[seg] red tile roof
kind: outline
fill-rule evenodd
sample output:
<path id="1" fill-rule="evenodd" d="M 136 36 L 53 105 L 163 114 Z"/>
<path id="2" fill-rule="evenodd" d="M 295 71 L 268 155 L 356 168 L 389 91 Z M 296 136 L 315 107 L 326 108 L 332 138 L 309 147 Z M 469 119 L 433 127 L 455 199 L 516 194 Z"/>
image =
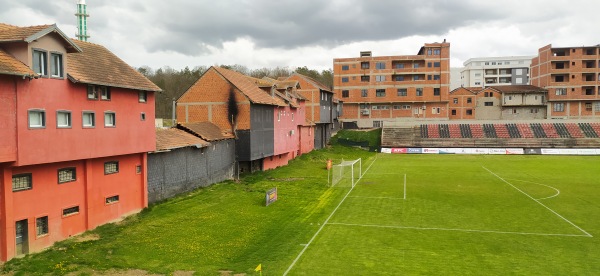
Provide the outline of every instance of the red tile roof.
<path id="1" fill-rule="evenodd" d="M 282 104 L 266 92 L 262 90 L 258 87 L 256 83 L 249 79 L 249 77 L 237 72 L 223 68 L 214 66 L 210 68 L 212 68 L 224 77 L 233 85 L 239 90 L 253 103 L 259 104 L 276 105 Z"/>
<path id="2" fill-rule="evenodd" d="M 34 72 L 26 65 L 9 54 L 0 49 L 0 74 L 12 75 L 32 77 L 37 77 L 37 74 Z"/>
<path id="3" fill-rule="evenodd" d="M 215 141 L 226 139 L 231 139 L 235 137 L 228 132 L 221 130 L 218 126 L 210 122 L 195 122 L 193 123 L 184 123 L 178 124 L 178 128 L 179 127 L 202 138 L 202 139 L 206 140 L 210 142 Z"/>
<path id="4" fill-rule="evenodd" d="M 161 89 L 140 73 L 126 63 L 103 46 L 87 42 L 76 40 L 71 40 L 83 51 L 79 53 L 68 53 L 67 74 L 70 80 L 83 83 L 148 91 L 161 91 Z"/>
<path id="5" fill-rule="evenodd" d="M 198 137 L 179 129 L 174 128 L 166 129 L 160 129 L 156 128 L 156 151 L 162 151 L 180 148 L 187 147 L 195 147 L 199 148 L 203 147 L 207 147 L 210 143 Z"/>
<path id="6" fill-rule="evenodd" d="M 294 73 L 293 75 L 294 77 L 294 75 L 304 79 L 305 80 L 309 83 L 313 85 L 314 87 L 324 91 L 327 92 L 333 93 L 331 89 L 332 88 L 330 88 L 318 81 L 312 78 L 298 73 Z M 308 88 L 303 88 L 306 89 Z"/>
<path id="7" fill-rule="evenodd" d="M 459 87 L 449 92 L 451 94 L 455 93 L 456 91 L 463 90 L 463 89 L 468 91 L 474 94 L 476 94 L 483 90 L 485 88 L 479 87 Z"/>
<path id="8" fill-rule="evenodd" d="M 73 43 L 71 39 L 60 30 L 55 24 L 49 25 L 45 25 L 22 27 L 16 26 L 0 23 L 0 43 L 5 42 L 16 42 L 21 41 L 25 42 L 30 43 L 50 33 L 54 33 L 62 37 L 62 41 L 66 48 L 67 52 L 80 52 L 81 50 L 78 46 Z"/>
<path id="9" fill-rule="evenodd" d="M 547 90 L 536 86 L 530 85 L 505 85 L 501 86 L 492 86 L 488 88 L 493 89 L 503 93 L 523 93 L 530 92 L 544 93 L 548 92 Z"/>

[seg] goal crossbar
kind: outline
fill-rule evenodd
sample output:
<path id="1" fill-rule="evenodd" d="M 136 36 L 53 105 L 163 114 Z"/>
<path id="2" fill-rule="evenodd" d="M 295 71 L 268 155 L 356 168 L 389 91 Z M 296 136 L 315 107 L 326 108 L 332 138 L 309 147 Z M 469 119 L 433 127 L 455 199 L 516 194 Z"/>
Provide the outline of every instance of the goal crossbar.
<path id="1" fill-rule="evenodd" d="M 349 186 L 354 187 L 362 175 L 362 161 L 359 157 L 359 159 L 346 161 L 342 160 L 340 164 L 333 165 L 332 168 L 331 186 Z"/>

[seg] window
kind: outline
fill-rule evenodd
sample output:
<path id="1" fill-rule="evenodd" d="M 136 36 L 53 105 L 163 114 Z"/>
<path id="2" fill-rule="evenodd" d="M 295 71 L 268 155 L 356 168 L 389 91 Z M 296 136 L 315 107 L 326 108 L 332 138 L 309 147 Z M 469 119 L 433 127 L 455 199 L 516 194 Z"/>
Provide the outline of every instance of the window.
<path id="1" fill-rule="evenodd" d="M 51 57 L 50 61 L 51 71 L 51 73 L 50 71 L 52 77 L 62 78 L 63 76 L 63 67 L 62 54 L 58 53 L 51 53 L 50 57 Z"/>
<path id="2" fill-rule="evenodd" d="M 108 204 L 115 203 L 119 202 L 119 195 L 115 195 L 115 196 L 108 197 L 105 199 L 105 203 Z"/>
<path id="3" fill-rule="evenodd" d="M 419 68 L 419 64 L 418 63 L 414 63 L 413 66 L 413 68 Z"/>
<path id="4" fill-rule="evenodd" d="M 400 110 L 402 107 L 403 106 L 397 105 L 393 105 L 393 109 L 396 110 Z"/>
<path id="5" fill-rule="evenodd" d="M 432 67 L 432 62 L 428 62 L 427 65 L 427 67 Z"/>
<path id="6" fill-rule="evenodd" d="M 370 67 L 370 66 L 369 62 L 361 62 L 361 68 L 364 69 L 369 69 Z"/>
<path id="7" fill-rule="evenodd" d="M 414 75 L 413 78 L 414 82 L 415 81 L 419 80 L 419 76 L 418 75 Z"/>
<path id="8" fill-rule="evenodd" d="M 440 96 L 440 88 L 433 88 L 434 96 Z"/>
<path id="9" fill-rule="evenodd" d="M 369 82 L 370 80 L 370 76 L 361 76 L 361 82 Z"/>
<path id="10" fill-rule="evenodd" d="M 472 98 L 468 97 L 470 98 L 467 98 L 467 103 L 472 103 Z"/>
<path id="11" fill-rule="evenodd" d="M 493 106 L 493 102 L 484 102 L 484 106 Z"/>
<path id="12" fill-rule="evenodd" d="M 555 93 L 557 95 L 567 95 L 567 89 L 565 88 L 556 88 Z"/>
<path id="13" fill-rule="evenodd" d="M 49 233 L 48 224 L 48 216 L 43 216 L 45 217 L 36 218 L 36 236 L 41 236 L 46 235 Z"/>
<path id="14" fill-rule="evenodd" d="M 88 112 L 84 111 L 82 114 L 82 126 L 85 128 L 91 128 L 95 127 L 95 113 L 93 112 Z"/>
<path id="15" fill-rule="evenodd" d="M 475 82 L 476 87 L 477 86 L 481 85 L 481 82 Z"/>
<path id="16" fill-rule="evenodd" d="M 411 109 L 411 105 L 402 105 L 402 109 L 405 110 L 410 110 Z"/>
<path id="17" fill-rule="evenodd" d="M 386 62 L 377 62 L 376 65 L 376 69 L 384 69 L 386 68 L 385 63 Z"/>
<path id="18" fill-rule="evenodd" d="M 30 173 L 26 173 L 22 174 L 12 175 L 12 190 L 15 191 L 27 190 L 32 189 L 32 174 Z"/>
<path id="19" fill-rule="evenodd" d="M 404 76 L 397 75 L 396 77 L 395 75 L 395 81 L 404 81 Z"/>
<path id="20" fill-rule="evenodd" d="M 72 167 L 71 168 L 67 168 L 59 169 L 58 172 L 58 182 L 59 184 L 76 181 L 76 168 Z"/>
<path id="21" fill-rule="evenodd" d="M 96 90 L 95 86 L 91 85 L 88 85 L 87 90 L 87 99 L 92 100 L 97 100 L 98 98 L 98 94 Z"/>
<path id="22" fill-rule="evenodd" d="M 146 119 L 146 115 L 143 111 L 140 115 L 140 119 L 141 121 L 145 121 Z"/>
<path id="23" fill-rule="evenodd" d="M 33 71 L 38 74 L 43 76 L 47 76 L 47 52 L 38 50 L 33 50 L 33 57 L 32 59 Z"/>
<path id="24" fill-rule="evenodd" d="M 57 111 L 57 128 L 69 128 L 72 126 L 71 121 L 71 112 L 69 111 Z"/>
<path id="25" fill-rule="evenodd" d="M 101 99 L 104 100 L 109 100 L 111 99 L 111 95 L 109 87 L 101 86 L 96 90 L 100 90 Z"/>
<path id="26" fill-rule="evenodd" d="M 564 103 L 554 103 L 553 107 L 553 111 L 558 112 L 563 112 L 564 110 Z"/>
<path id="27" fill-rule="evenodd" d="M 458 98 L 453 98 L 453 102 L 454 104 L 458 104 Z"/>
<path id="28" fill-rule="evenodd" d="M 345 83 L 349 82 L 349 78 L 347 77 L 342 77 L 341 81 L 343 82 L 341 83 Z"/>
<path id="29" fill-rule="evenodd" d="M 432 80 L 432 75 L 427 75 L 427 78 L 428 80 Z"/>
<path id="30" fill-rule="evenodd" d="M 440 75 L 433 75 L 433 80 L 440 80 Z"/>
<path id="31" fill-rule="evenodd" d="M 440 114 L 440 108 L 438 107 L 433 107 L 432 110 L 432 114 Z"/>
<path id="32" fill-rule="evenodd" d="M 116 125 L 116 114 L 113 112 L 105 112 L 104 115 L 104 123 L 105 127 L 115 127 Z"/>
<path id="33" fill-rule="evenodd" d="M 489 62 L 485 62 L 485 65 L 489 65 Z"/>
<path id="34" fill-rule="evenodd" d="M 104 173 L 107 174 L 111 174 L 118 173 L 119 171 L 119 165 L 118 161 L 112 161 L 108 162 L 105 162 L 104 165 Z"/>
<path id="35" fill-rule="evenodd" d="M 63 210 L 62 214 L 63 216 L 64 217 L 77 214 L 79 213 L 79 206 L 76 206 L 72 207 L 64 209 Z"/>
<path id="36" fill-rule="evenodd" d="M 432 55 L 432 49 L 427 49 L 427 55 Z"/>
<path id="37" fill-rule="evenodd" d="M 362 89 L 361 92 L 361 97 L 367 97 L 368 95 L 368 90 L 366 89 Z"/>
<path id="38" fill-rule="evenodd" d="M 433 55 L 440 55 L 441 53 L 441 49 L 434 49 L 433 51 Z"/>
<path id="39" fill-rule="evenodd" d="M 532 108 L 534 109 L 530 109 L 530 113 L 538 113 L 539 109 L 537 108 Z"/>
<path id="40" fill-rule="evenodd" d="M 518 113 L 516 108 L 513 108 L 512 111 L 513 114 L 517 114 Z"/>
<path id="41" fill-rule="evenodd" d="M 397 91 L 397 96 L 403 96 L 401 97 L 407 96 L 407 89 L 405 88 L 398 88 Z"/>
<path id="42" fill-rule="evenodd" d="M 29 128 L 44 128 L 45 126 L 45 111 L 41 110 L 30 110 L 28 111 L 29 123 Z"/>
<path id="43" fill-rule="evenodd" d="M 455 109 L 452 109 L 451 111 L 451 115 L 456 115 L 457 113 Z"/>
<path id="44" fill-rule="evenodd" d="M 394 66 L 398 69 L 402 69 L 406 67 L 405 66 L 403 63 L 399 63 Z"/>
<path id="45" fill-rule="evenodd" d="M 376 89 L 376 97 L 385 97 L 385 89 Z"/>
<path id="46" fill-rule="evenodd" d="M 441 63 L 439 62 L 434 62 L 433 66 L 434 64 L 434 67 L 440 67 L 441 65 Z"/>
<path id="47" fill-rule="evenodd" d="M 342 68 L 343 71 L 345 71 L 349 70 L 349 66 L 347 65 L 343 65 Z"/>
<path id="48" fill-rule="evenodd" d="M 140 165 L 136 165 L 136 174 L 141 174 L 142 172 L 142 166 Z"/>
<path id="49" fill-rule="evenodd" d="M 472 115 L 472 110 L 471 109 L 467 109 L 466 111 L 466 115 Z"/>
<path id="50" fill-rule="evenodd" d="M 349 97 L 349 90 L 342 90 L 342 97 L 346 98 Z"/>
<path id="51" fill-rule="evenodd" d="M 369 105 L 367 104 L 361 104 L 363 103 L 359 104 L 360 109 L 368 109 L 369 107 Z"/>
<path id="52" fill-rule="evenodd" d="M 416 96 L 423 96 L 423 88 L 416 88 Z"/>
<path id="53" fill-rule="evenodd" d="M 138 94 L 138 101 L 141 103 L 146 103 L 147 101 L 147 92 L 145 91 L 139 91 Z"/>
<path id="54" fill-rule="evenodd" d="M 385 81 L 385 76 L 381 75 L 377 75 L 376 77 L 376 81 L 378 82 L 382 82 Z"/>

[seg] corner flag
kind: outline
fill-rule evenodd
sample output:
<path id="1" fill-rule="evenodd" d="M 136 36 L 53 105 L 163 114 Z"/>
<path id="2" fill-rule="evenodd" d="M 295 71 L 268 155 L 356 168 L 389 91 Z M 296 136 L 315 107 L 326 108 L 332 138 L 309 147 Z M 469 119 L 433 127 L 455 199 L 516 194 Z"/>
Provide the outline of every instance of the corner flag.
<path id="1" fill-rule="evenodd" d="M 260 263 L 255 269 L 256 272 L 260 271 L 261 273 L 262 271 L 262 267 Z"/>

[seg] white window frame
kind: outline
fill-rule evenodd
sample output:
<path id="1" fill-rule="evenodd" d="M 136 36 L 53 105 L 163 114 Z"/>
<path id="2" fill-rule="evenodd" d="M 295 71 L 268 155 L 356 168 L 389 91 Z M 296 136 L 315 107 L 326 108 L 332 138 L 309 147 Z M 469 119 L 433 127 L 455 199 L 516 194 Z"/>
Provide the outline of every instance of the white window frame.
<path id="1" fill-rule="evenodd" d="M 71 128 L 72 126 L 72 118 L 71 111 L 65 110 L 58 110 L 56 113 L 56 124 L 57 128 Z M 61 116 L 65 116 L 66 114 L 66 124 L 61 124 Z"/>
<path id="2" fill-rule="evenodd" d="M 45 110 L 41 109 L 31 109 L 29 110 L 28 111 L 28 125 L 30 129 L 42 129 L 46 127 L 46 114 Z M 32 119 L 36 119 L 39 120 L 39 124 L 33 124 Z M 39 118 L 34 118 L 37 117 Z"/>
<path id="3" fill-rule="evenodd" d="M 48 52 L 40 49 L 32 49 L 32 67 L 34 72 L 42 76 L 48 76 L 48 69 L 47 62 Z M 36 67 L 36 59 L 38 63 Z M 36 58 L 36 54 L 38 55 Z"/>
<path id="4" fill-rule="evenodd" d="M 107 127 L 116 127 L 116 113 L 112 111 L 107 111 L 105 112 L 104 113 L 104 126 Z"/>
<path id="5" fill-rule="evenodd" d="M 63 58 L 63 54 L 61 53 L 55 52 L 51 52 L 50 55 L 50 76 L 54 78 L 63 78 L 64 74 Z"/>
<path id="6" fill-rule="evenodd" d="M 138 102 L 143 103 L 147 103 L 148 100 L 148 96 L 147 91 L 139 91 L 138 94 Z"/>
<path id="7" fill-rule="evenodd" d="M 95 113 L 96 112 L 90 111 L 83 111 L 82 114 L 82 127 L 85 128 L 93 128 L 96 126 Z M 91 119 L 91 124 L 86 124 L 86 116 L 89 116 Z"/>

